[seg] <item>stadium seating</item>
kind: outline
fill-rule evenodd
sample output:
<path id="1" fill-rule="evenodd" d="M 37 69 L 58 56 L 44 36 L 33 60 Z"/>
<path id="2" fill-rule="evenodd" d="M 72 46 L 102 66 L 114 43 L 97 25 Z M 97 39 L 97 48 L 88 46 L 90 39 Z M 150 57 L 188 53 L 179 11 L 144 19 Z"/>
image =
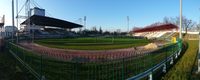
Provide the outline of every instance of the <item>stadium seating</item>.
<path id="1" fill-rule="evenodd" d="M 165 33 L 168 33 L 165 31 L 161 32 L 148 32 L 136 33 L 132 35 L 137 37 L 141 36 L 139 37 L 145 37 L 149 39 L 160 38 L 160 37 L 166 34 L 166 35 L 169 35 Z"/>
<path id="2" fill-rule="evenodd" d="M 58 59 L 62 60 L 71 61 L 88 62 L 88 61 L 92 62 L 93 61 L 101 61 L 112 60 L 126 58 L 131 57 L 135 57 L 139 55 L 144 55 L 142 54 L 148 53 L 157 49 L 145 49 L 142 47 L 131 48 L 123 49 L 112 50 L 100 51 L 90 51 L 68 50 L 67 51 L 62 49 L 51 48 L 43 46 L 37 44 L 29 43 L 23 42 L 25 43 L 20 43 L 20 46 L 24 47 L 24 48 L 33 50 L 34 51 L 38 54 L 41 55 L 41 54 L 46 56 L 49 57 Z"/>
<path id="3" fill-rule="evenodd" d="M 34 32 L 35 38 L 38 38 L 36 39 L 41 38 L 59 38 L 70 37 L 74 37 L 78 36 L 78 35 L 72 32 L 60 29 L 47 29 L 43 30 L 35 30 Z"/>

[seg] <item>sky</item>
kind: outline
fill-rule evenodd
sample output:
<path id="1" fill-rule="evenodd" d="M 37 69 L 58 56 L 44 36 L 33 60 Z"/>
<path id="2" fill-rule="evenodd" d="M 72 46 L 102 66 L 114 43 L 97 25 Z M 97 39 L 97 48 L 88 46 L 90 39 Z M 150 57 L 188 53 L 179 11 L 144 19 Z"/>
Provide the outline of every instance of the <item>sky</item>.
<path id="1" fill-rule="evenodd" d="M 105 31 L 116 31 L 117 29 L 121 29 L 121 31 L 127 31 L 128 27 L 127 26 L 127 16 L 129 16 L 130 21 L 129 30 L 133 28 L 134 26 L 139 27 L 144 27 L 153 23 L 158 22 L 162 22 L 164 17 L 174 17 L 179 16 L 179 0 L 31 0 L 35 2 L 40 6 L 37 7 L 44 8 L 46 11 L 46 15 L 49 16 L 65 20 L 72 22 L 80 23 L 80 18 L 84 18 L 84 16 L 87 16 L 86 29 L 90 29 L 96 25 L 97 29 L 101 26 L 101 28 Z M 187 18 L 192 20 L 198 22 L 200 21 L 200 0 L 183 0 L 183 16 L 187 17 Z M 5 15 L 6 21 L 5 25 L 12 25 L 11 10 L 11 1 L 13 0 L 0 0 L 0 15 L 1 17 L 4 13 Z M 27 0 L 18 0 L 19 2 L 19 10 L 22 8 L 21 15 L 24 15 L 25 11 L 24 13 L 22 6 L 25 2 Z M 18 21 L 22 23 L 23 20 Z"/>

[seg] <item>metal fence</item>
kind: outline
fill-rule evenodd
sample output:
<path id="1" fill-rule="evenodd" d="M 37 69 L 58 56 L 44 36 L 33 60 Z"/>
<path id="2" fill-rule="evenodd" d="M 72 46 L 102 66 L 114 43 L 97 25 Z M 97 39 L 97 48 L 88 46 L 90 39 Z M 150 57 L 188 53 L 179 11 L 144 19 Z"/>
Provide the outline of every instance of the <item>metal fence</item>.
<path id="1" fill-rule="evenodd" d="M 55 58 L 48 57 L 48 53 L 43 52 L 39 54 L 34 52 L 30 49 L 27 49 L 20 46 L 16 44 L 9 42 L 8 41 L 7 46 L 7 47 L 10 53 L 27 69 L 38 79 L 40 80 L 44 79 L 51 80 L 126 80 L 124 79 L 132 80 L 145 78 L 147 79 L 148 78 L 152 79 L 152 73 L 156 71 L 157 70 L 159 70 L 159 72 L 166 72 L 166 68 L 172 64 L 173 64 L 174 60 L 177 59 L 180 54 L 181 49 L 180 45 L 182 44 L 181 42 L 174 44 L 167 45 L 157 50 L 148 52 L 144 54 L 140 54 L 140 52 L 128 53 L 129 56 L 121 54 L 122 55 L 109 54 L 105 57 L 109 57 L 112 59 L 108 60 L 98 61 L 79 62 L 78 60 L 74 61 L 66 61 L 62 59 L 58 59 L 63 55 L 54 55 L 59 57 Z M 118 56 L 122 56 L 122 58 L 117 59 L 113 58 Z"/>

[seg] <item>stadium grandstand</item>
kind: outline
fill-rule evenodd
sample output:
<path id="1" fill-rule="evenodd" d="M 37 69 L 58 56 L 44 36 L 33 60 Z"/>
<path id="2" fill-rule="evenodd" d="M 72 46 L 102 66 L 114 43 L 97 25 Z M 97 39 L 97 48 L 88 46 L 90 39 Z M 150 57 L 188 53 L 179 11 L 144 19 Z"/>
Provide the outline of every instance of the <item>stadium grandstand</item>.
<path id="1" fill-rule="evenodd" d="M 34 34 L 34 37 L 37 38 L 57 38 L 68 37 L 72 37 L 77 36 L 77 35 L 70 31 L 72 30 L 70 29 L 82 27 L 82 25 L 81 25 L 67 21 L 54 18 L 45 16 L 37 15 L 32 15 L 30 18 L 21 23 L 21 26 L 24 26 L 24 32 L 29 32 L 30 30 L 30 34 Z M 30 27 L 26 27 L 29 25 L 30 25 Z"/>
<path id="2" fill-rule="evenodd" d="M 137 37 L 143 37 L 149 39 L 156 39 L 160 38 L 164 39 L 169 38 L 173 36 L 176 36 L 178 28 L 179 27 L 173 24 L 162 24 L 160 25 L 154 25 L 148 26 L 144 28 L 142 28 L 136 29 L 131 32 L 132 36 Z"/>

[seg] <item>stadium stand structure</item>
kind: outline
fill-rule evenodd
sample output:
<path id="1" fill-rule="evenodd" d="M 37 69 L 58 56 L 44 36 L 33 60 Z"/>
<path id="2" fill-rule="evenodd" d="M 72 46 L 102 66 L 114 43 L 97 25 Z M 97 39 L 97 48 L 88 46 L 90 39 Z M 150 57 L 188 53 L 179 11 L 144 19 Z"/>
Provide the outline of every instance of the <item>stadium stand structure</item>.
<path id="1" fill-rule="evenodd" d="M 72 30 L 70 29 L 82 27 L 84 26 L 78 24 L 67 21 L 54 18 L 45 16 L 34 15 L 33 14 L 30 18 L 21 23 L 21 26 L 24 26 L 24 32 L 29 32 L 30 30 L 30 34 L 34 34 L 34 38 L 55 38 L 72 37 L 76 37 L 77 35 L 70 31 Z M 27 26 L 30 24 L 30 27 Z"/>
<path id="2" fill-rule="evenodd" d="M 177 29 L 179 28 L 175 25 L 173 24 L 161 24 L 163 25 L 149 26 L 148 26 L 144 28 L 134 30 L 131 32 L 133 36 L 138 37 L 144 37 L 150 39 L 155 39 L 160 38 L 165 39 L 170 37 L 174 35 L 172 34 L 175 34 Z"/>
<path id="3" fill-rule="evenodd" d="M 34 34 L 36 39 L 39 38 L 59 38 L 70 37 L 74 37 L 78 36 L 78 35 L 70 31 L 65 30 L 61 29 L 46 28 L 45 28 L 43 29 L 45 30 L 35 30 Z"/>

